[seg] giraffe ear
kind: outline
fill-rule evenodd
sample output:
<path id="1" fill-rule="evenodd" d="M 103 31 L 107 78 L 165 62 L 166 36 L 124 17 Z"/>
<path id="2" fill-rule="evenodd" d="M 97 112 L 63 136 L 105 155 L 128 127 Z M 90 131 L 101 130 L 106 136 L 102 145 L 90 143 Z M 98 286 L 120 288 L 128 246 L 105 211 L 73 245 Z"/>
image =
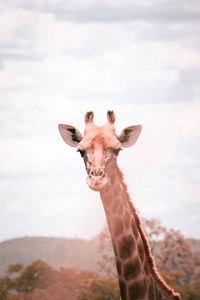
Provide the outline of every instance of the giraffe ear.
<path id="1" fill-rule="evenodd" d="M 82 140 L 83 136 L 82 135 L 78 129 L 70 125 L 63 124 L 59 124 L 58 127 L 60 133 L 64 141 L 69 145 L 73 147 L 77 147 L 78 143 Z"/>
<path id="2" fill-rule="evenodd" d="M 119 136 L 117 136 L 118 139 L 121 143 L 123 148 L 124 147 L 129 147 L 133 145 L 137 140 L 141 132 L 142 128 L 142 126 L 140 125 L 134 125 L 136 126 L 131 126 L 124 128 Z"/>

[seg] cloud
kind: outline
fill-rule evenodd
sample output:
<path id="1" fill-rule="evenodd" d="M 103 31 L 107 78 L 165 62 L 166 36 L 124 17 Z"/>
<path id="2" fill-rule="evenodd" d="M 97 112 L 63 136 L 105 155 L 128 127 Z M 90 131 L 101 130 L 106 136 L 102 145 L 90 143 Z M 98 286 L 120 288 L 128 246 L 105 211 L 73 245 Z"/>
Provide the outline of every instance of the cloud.
<path id="1" fill-rule="evenodd" d="M 199 163 L 199 98 L 200 94 L 199 81 L 199 18 L 199 9 L 195 1 L 186 2 L 172 1 L 102 1 L 42 1 L 7 0 L 2 2 L 0 16 L 1 21 L 0 70 L 0 163 L 1 225 L 3 237 L 31 234 L 78 235 L 84 237 L 92 236 L 99 231 L 105 220 L 98 195 L 89 190 L 85 182 L 86 175 L 83 163 L 75 149 L 69 148 L 63 143 L 57 128 L 58 123 L 66 123 L 74 125 L 83 132 L 84 125 L 83 118 L 86 110 L 93 110 L 95 114 L 95 123 L 99 125 L 105 123 L 107 109 L 113 109 L 116 114 L 116 129 L 119 133 L 123 127 L 135 124 L 143 124 L 142 134 L 134 148 L 122 151 L 119 158 L 119 163 L 125 173 L 129 189 L 137 206 L 146 217 L 160 217 L 168 227 L 180 228 L 189 235 L 200 236 L 195 230 L 198 226 L 188 226 L 190 217 L 198 224 L 198 200 L 195 196 L 195 189 L 198 185 Z M 96 227 L 90 225 L 94 219 L 99 221 Z M 191 203 L 196 207 L 191 210 Z"/>
<path id="2" fill-rule="evenodd" d="M 47 127 L 41 127 L 42 116 L 37 117 L 37 110 L 32 112 L 32 119 L 26 118 L 27 133 L 18 138 L 16 134 L 8 139 L 1 139 L 1 153 L 0 157 L 1 173 L 0 185 L 2 214 L 7 215 L 6 219 L 1 217 L 1 228 L 6 228 L 7 236 L 18 235 L 37 235 L 41 234 L 58 236 L 62 235 L 90 237 L 96 234 L 104 224 L 105 219 L 98 195 L 89 190 L 85 182 L 86 175 L 82 160 L 74 148 L 67 147 L 59 135 L 55 120 L 73 124 L 82 130 L 83 124 L 83 109 L 85 104 L 75 102 L 80 111 L 66 104 L 63 99 L 58 106 L 49 105 L 48 101 L 43 104 Z M 119 165 L 125 173 L 126 181 L 134 203 L 145 217 L 160 217 L 166 226 L 181 229 L 190 236 L 198 236 L 197 227 L 186 227 L 182 221 L 192 201 L 198 206 L 198 200 L 190 199 L 189 194 L 183 191 L 189 183 L 192 187 L 198 178 L 199 152 L 196 147 L 198 143 L 199 113 L 199 102 L 194 103 L 176 103 L 143 105 L 133 104 L 125 105 L 121 103 L 115 106 L 117 132 L 121 131 L 123 127 L 134 124 L 142 123 L 143 131 L 141 136 L 134 148 L 122 151 L 119 158 Z M 106 104 L 88 102 L 86 106 L 91 107 L 95 114 L 95 123 L 101 124 L 106 121 Z M 90 224 L 94 218 L 94 214 L 99 223 L 91 228 Z M 40 120 L 38 124 L 38 132 L 31 121 L 35 119 Z M 25 106 L 25 112 L 30 114 L 31 108 L 31 106 Z M 26 136 L 32 127 L 34 129 L 30 137 Z M 5 226 L 8 221 L 15 227 Z M 33 225 L 37 223 L 43 223 L 42 227 Z M 12 125 L 18 128 L 16 117 L 16 123 Z M 71 109 L 65 116 L 67 109 Z M 53 123 L 49 122 L 52 116 Z M 22 120 L 25 115 L 21 114 Z M 199 218 L 195 217 L 196 223 Z M 186 120 L 190 120 L 189 124 Z"/>
<path id="3" fill-rule="evenodd" d="M 199 115 L 200 105 L 199 101 L 195 103 L 174 103 L 146 106 L 146 110 L 142 106 L 139 115 L 140 122 L 143 126 L 142 133 L 133 150 L 129 149 L 122 151 L 119 158 L 119 164 L 125 172 L 126 181 L 134 203 L 140 211 L 141 215 L 148 217 L 156 217 L 161 219 L 165 226 L 180 229 L 188 236 L 200 236 L 197 229 L 199 220 L 198 213 L 200 206 L 200 202 L 198 198 L 198 192 L 195 196 L 195 190 L 197 191 L 199 187 L 199 181 L 198 177 L 200 164 L 199 149 L 199 136 L 198 129 L 200 125 Z M 194 221 L 195 226 L 188 226 L 190 217 L 194 216 Z M 127 119 L 131 119 L 131 110 L 129 106 L 127 109 Z M 188 222 L 182 222 L 186 218 Z"/>
<path id="4" fill-rule="evenodd" d="M 58 92 L 75 97 L 102 99 L 107 95 L 112 99 L 119 101 L 126 99 L 130 101 L 135 98 L 142 102 L 153 101 L 157 102 L 164 101 L 189 101 L 198 97 L 198 85 L 199 55 L 194 46 L 196 42 L 195 20 L 186 27 L 184 22 L 174 22 L 163 23 L 158 26 L 153 23 L 149 24 L 148 18 L 141 18 L 134 23 L 130 22 L 111 22 L 107 24 L 103 22 L 77 22 L 73 19 L 63 19 L 59 21 L 55 18 L 55 13 L 61 6 L 62 11 L 73 10 L 78 13 L 79 8 L 83 14 L 91 10 L 98 11 L 98 2 L 92 1 L 69 4 L 59 1 L 54 2 L 50 1 L 43 3 L 39 1 L 29 4 L 24 1 L 10 2 L 9 6 L 4 3 L 4 9 L 1 14 L 2 21 L 6 25 L 1 30 L 2 37 L 1 58 L 1 89 L 34 89 L 48 91 L 49 87 Z M 120 2 L 112 3 L 102 2 L 100 9 L 112 8 L 114 12 L 125 10 L 129 13 L 131 7 L 138 7 L 142 10 L 157 11 L 163 5 L 167 8 L 167 2 L 144 1 L 139 5 L 135 2 L 126 2 L 123 6 Z M 181 5 L 181 10 L 189 12 L 198 11 L 194 1 L 189 5 Z M 172 6 L 168 5 L 168 9 L 163 10 L 167 15 Z M 178 1 L 173 4 L 173 9 L 179 7 Z M 189 76 L 193 76 L 192 80 L 188 80 Z M 190 74 L 186 77 L 190 69 Z"/>
<path id="5" fill-rule="evenodd" d="M 199 7 L 197 1 L 190 1 L 190 4 L 186 1 L 180 3 L 179 1 L 148 1 L 144 0 L 139 2 L 137 1 L 115 1 L 101 1 L 101 3 L 97 1 L 73 1 L 73 3 L 66 2 L 62 0 L 56 1 L 47 0 L 45 1 L 37 1 L 29 3 L 23 0 L 15 1 L 11 0 L 6 2 L 4 1 L 2 6 L 8 5 L 15 8 L 20 7 L 28 10 L 48 12 L 52 12 L 59 19 L 71 20 L 79 22 L 121 22 L 132 21 L 140 19 L 150 20 L 152 22 L 186 21 L 193 22 L 194 20 L 199 21 Z"/>

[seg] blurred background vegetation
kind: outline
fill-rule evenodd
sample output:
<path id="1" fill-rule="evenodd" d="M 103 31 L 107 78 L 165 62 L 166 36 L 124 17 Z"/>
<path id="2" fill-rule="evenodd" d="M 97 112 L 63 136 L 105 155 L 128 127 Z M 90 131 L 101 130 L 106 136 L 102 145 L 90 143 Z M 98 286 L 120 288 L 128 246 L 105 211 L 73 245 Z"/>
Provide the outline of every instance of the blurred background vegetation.
<path id="1" fill-rule="evenodd" d="M 78 239 L 40 238 L 25 238 L 12 240 L 0 243 L 0 300 L 61 300 L 65 299 L 72 300 L 90 300 L 119 299 L 119 290 L 113 252 L 108 228 L 106 226 L 103 231 L 91 241 L 87 241 Z M 181 294 L 183 300 L 200 300 L 200 241 L 193 239 L 187 239 L 178 231 L 166 229 L 157 219 L 142 219 L 143 226 L 148 236 L 153 254 L 159 271 L 167 282 L 172 287 Z"/>

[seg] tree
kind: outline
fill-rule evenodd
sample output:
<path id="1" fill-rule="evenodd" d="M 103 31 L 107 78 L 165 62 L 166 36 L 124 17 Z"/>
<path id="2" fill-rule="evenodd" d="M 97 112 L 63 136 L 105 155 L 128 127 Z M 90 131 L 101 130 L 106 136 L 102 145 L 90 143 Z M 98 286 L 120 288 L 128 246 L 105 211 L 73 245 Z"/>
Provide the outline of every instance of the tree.
<path id="1" fill-rule="evenodd" d="M 7 269 L 7 273 L 11 275 L 15 274 L 13 273 L 18 273 L 18 274 L 23 270 L 24 266 L 23 264 L 19 263 L 18 263 L 14 265 L 9 265 Z"/>
<path id="2" fill-rule="evenodd" d="M 158 241 L 163 239 L 167 231 L 167 229 L 161 224 L 160 220 L 154 218 L 152 219 L 142 218 L 142 224 L 145 232 L 148 238 L 153 256 L 156 257 L 157 255 L 158 250 L 159 250 L 157 246 L 158 242 Z"/>
<path id="3" fill-rule="evenodd" d="M 21 276 L 15 279 L 15 289 L 19 292 L 26 292 L 31 291 L 37 288 L 40 289 L 44 289 L 53 282 L 53 271 L 51 267 L 47 264 L 41 260 L 37 260 L 23 269 Z"/>
<path id="4" fill-rule="evenodd" d="M 143 227 L 149 240 L 153 256 L 155 257 L 156 264 L 159 272 L 164 273 L 177 273 L 182 275 L 178 277 L 180 286 L 194 281 L 200 279 L 200 253 L 194 253 L 191 248 L 189 241 L 179 231 L 172 229 L 167 229 L 161 224 L 159 220 L 155 219 L 146 219 L 142 218 Z M 115 262 L 114 255 L 112 249 L 112 245 L 109 232 L 108 227 L 105 227 L 101 233 L 97 236 L 97 240 L 99 243 L 99 248 L 102 253 L 101 261 L 98 261 L 99 271 L 101 274 L 109 276 L 116 276 Z"/>
<path id="5" fill-rule="evenodd" d="M 0 278 L 0 300 L 6 300 L 8 299 L 9 291 L 8 293 L 8 288 L 7 288 L 9 283 L 8 282 L 6 279 Z"/>
<path id="6" fill-rule="evenodd" d="M 108 227 L 109 226 L 104 226 L 104 228 L 98 235 L 95 239 L 98 242 L 99 246 L 99 250 L 101 251 L 102 255 L 101 254 L 101 259 L 97 261 L 98 271 L 101 275 L 109 277 L 117 277 L 117 273 L 116 269 L 115 260 L 110 234 Z"/>
<path id="7" fill-rule="evenodd" d="M 85 270 L 74 269 L 70 268 L 70 269 L 53 270 L 45 263 L 41 261 L 36 261 L 26 267 L 22 266 L 20 267 L 16 265 L 9 266 L 9 274 L 4 277 L 0 278 L 0 300 L 61 300 L 65 299 L 70 300 L 119 300 L 119 292 L 118 279 L 111 277 L 103 277 L 96 273 Z M 200 299 L 200 281 L 194 281 L 184 285 L 180 285 L 179 282 L 182 275 L 181 273 L 164 273 L 163 275 L 166 281 L 182 295 L 182 300 L 196 300 Z M 23 278 L 23 285 L 19 288 L 18 284 Z M 48 279 L 48 284 L 44 279 L 46 278 Z M 49 273 L 51 273 L 50 280 L 49 279 Z M 13 293 L 14 286 L 16 292 Z M 37 276 L 33 276 L 33 274 L 38 274 Z M 34 281 L 30 281 L 32 277 Z M 40 277 L 41 282 L 38 281 Z M 31 290 L 30 287 L 30 282 L 31 284 Z"/>
<path id="8" fill-rule="evenodd" d="M 194 281 L 200 278 L 200 253 L 193 253 L 191 246 L 188 241 L 183 235 L 183 234 L 175 230 L 171 229 L 165 232 L 164 239 L 157 242 L 157 246 L 159 250 L 156 256 L 156 259 L 160 272 L 165 273 L 163 272 L 174 273 L 182 273 L 182 277 L 178 280 L 181 285 Z"/>
<path id="9" fill-rule="evenodd" d="M 120 293 L 117 279 L 108 277 L 101 277 L 95 274 L 86 282 L 86 284 L 84 287 L 81 291 L 77 299 L 78 300 L 105 300 L 103 299 L 110 300 L 118 300 L 120 296 Z"/>

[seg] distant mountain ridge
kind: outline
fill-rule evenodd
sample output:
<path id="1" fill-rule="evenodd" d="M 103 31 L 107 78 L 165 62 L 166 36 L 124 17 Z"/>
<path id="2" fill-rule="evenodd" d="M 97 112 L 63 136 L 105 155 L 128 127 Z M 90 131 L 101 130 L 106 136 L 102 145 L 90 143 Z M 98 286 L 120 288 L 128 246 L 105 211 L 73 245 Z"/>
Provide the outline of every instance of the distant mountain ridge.
<path id="1" fill-rule="evenodd" d="M 86 240 L 67 238 L 31 237 L 24 237 L 22 238 L 18 238 L 6 241 L 0 243 L 0 276 L 4 275 L 7 269 L 7 266 L 12 264 L 21 263 L 25 265 L 29 264 L 34 261 L 40 259 L 44 261 L 57 270 L 61 267 L 67 268 L 72 267 L 94 271 L 96 270 L 96 262 L 100 256 L 97 243 L 91 240 Z"/>
<path id="2" fill-rule="evenodd" d="M 39 259 L 44 261 L 52 267 L 56 269 L 62 268 L 76 267 L 80 269 L 85 269 L 93 271 L 97 271 L 97 262 L 102 255 L 98 248 L 98 243 L 93 240 L 84 240 L 76 238 L 64 238 L 42 237 L 23 237 L 5 241 L 0 243 L 0 276 L 4 275 L 7 269 L 8 265 L 19 263 L 22 263 L 23 265 L 27 265 L 34 261 Z M 194 239 L 188 239 L 191 246 L 193 252 L 200 252 L 200 240 Z"/>

